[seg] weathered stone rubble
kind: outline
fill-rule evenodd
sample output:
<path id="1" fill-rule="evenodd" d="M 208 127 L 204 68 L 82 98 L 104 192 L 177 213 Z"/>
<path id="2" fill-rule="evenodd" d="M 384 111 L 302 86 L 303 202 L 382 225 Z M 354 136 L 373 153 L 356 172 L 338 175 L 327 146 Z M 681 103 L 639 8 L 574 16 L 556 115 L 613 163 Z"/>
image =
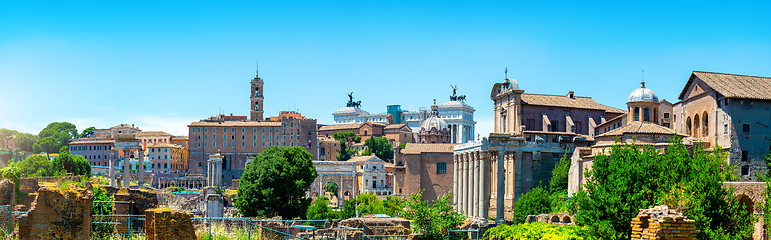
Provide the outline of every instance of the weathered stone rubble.
<path id="1" fill-rule="evenodd" d="M 190 214 L 183 211 L 163 209 L 150 209 L 145 211 L 145 231 L 147 240 L 162 240 L 166 239 L 187 240 L 195 240 L 196 238 L 194 229 Z"/>
<path id="2" fill-rule="evenodd" d="M 358 228 L 364 229 L 361 232 L 357 231 L 349 233 L 356 236 L 346 236 L 346 239 L 361 239 L 361 234 L 368 235 L 405 235 L 409 234 L 410 228 L 410 221 L 405 219 L 387 217 L 389 218 L 365 216 L 364 217 L 354 218 L 343 220 L 339 223 L 341 227 Z"/>
<path id="3" fill-rule="evenodd" d="M 674 239 L 683 240 L 695 240 L 699 231 L 695 229 L 695 221 L 688 218 L 681 213 L 673 209 L 669 209 L 665 204 L 648 209 L 641 209 L 636 217 L 632 219 L 631 225 L 632 229 L 631 240 L 654 239 L 666 239 L 670 240 Z"/>
<path id="4" fill-rule="evenodd" d="M 7 205 L 14 206 L 16 197 L 15 184 L 7 179 L 5 180 L 0 181 L 0 205 Z"/>
<path id="5" fill-rule="evenodd" d="M 543 222 L 560 226 L 565 226 L 574 225 L 574 220 L 573 222 L 574 217 L 567 212 L 562 212 L 558 213 L 552 213 L 536 215 L 528 215 L 526 219 L 526 223 Z"/>
<path id="6" fill-rule="evenodd" d="M 38 192 L 37 196 L 30 210 L 19 218 L 18 240 L 39 239 L 60 239 L 64 240 L 85 239 L 90 239 L 91 235 L 91 211 L 93 198 L 93 194 L 82 189 L 73 189 L 41 188 Z"/>

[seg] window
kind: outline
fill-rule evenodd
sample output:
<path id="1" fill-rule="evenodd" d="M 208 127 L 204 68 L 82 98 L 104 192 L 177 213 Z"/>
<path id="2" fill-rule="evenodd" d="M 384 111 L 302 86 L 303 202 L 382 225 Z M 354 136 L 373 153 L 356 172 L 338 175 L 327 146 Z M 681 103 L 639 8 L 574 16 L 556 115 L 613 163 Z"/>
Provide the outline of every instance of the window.
<path id="1" fill-rule="evenodd" d="M 743 124 L 743 128 L 742 128 L 744 133 L 749 133 L 750 131 L 750 125 L 748 124 Z"/>
<path id="2" fill-rule="evenodd" d="M 635 107 L 634 110 L 634 118 L 633 116 L 634 121 L 639 121 L 639 107 Z"/>
<path id="3" fill-rule="evenodd" d="M 205 142 L 204 145 L 204 147 L 208 147 L 208 142 Z"/>
<path id="4" fill-rule="evenodd" d="M 643 121 L 650 121 L 650 111 L 648 107 L 645 107 L 643 110 Z"/>
<path id="5" fill-rule="evenodd" d="M 231 128 L 231 132 L 235 132 L 235 128 Z"/>
<path id="6" fill-rule="evenodd" d="M 245 132 L 245 128 L 242 128 L 241 131 L 242 133 Z"/>
<path id="7" fill-rule="evenodd" d="M 265 128 L 262 128 L 262 132 L 265 133 Z"/>
<path id="8" fill-rule="evenodd" d="M 213 142 L 213 147 L 216 147 L 216 142 Z"/>
<path id="9" fill-rule="evenodd" d="M 364 132 L 364 136 L 368 136 L 368 132 L 366 129 Z"/>
<path id="10" fill-rule="evenodd" d="M 254 129 L 253 127 L 253 133 L 256 133 L 257 132 L 255 127 Z"/>
<path id="11" fill-rule="evenodd" d="M 553 132 L 558 132 L 559 126 L 559 122 L 555 120 L 550 122 L 552 123 L 551 124 L 550 128 L 551 127 L 550 131 Z"/>
<path id="12" fill-rule="evenodd" d="M 216 135 L 213 135 L 213 140 L 216 140 Z"/>
<path id="13" fill-rule="evenodd" d="M 446 174 L 446 163 L 442 162 L 438 162 L 437 165 L 436 174 Z"/>
<path id="14" fill-rule="evenodd" d="M 750 175 L 749 174 L 749 167 L 747 166 L 743 166 L 741 171 L 741 175 L 744 176 Z"/>
<path id="15" fill-rule="evenodd" d="M 223 128 L 223 132 L 227 132 L 227 128 Z"/>
<path id="16" fill-rule="evenodd" d="M 216 132 L 216 128 L 212 128 L 212 132 Z"/>
<path id="17" fill-rule="evenodd" d="M 742 151 L 741 161 L 743 162 L 747 162 L 749 160 L 748 151 Z"/>
<path id="18" fill-rule="evenodd" d="M 728 126 L 728 124 L 724 124 L 724 133 L 726 133 L 727 134 L 729 129 Z"/>
<path id="19" fill-rule="evenodd" d="M 664 113 L 663 116 L 666 120 L 667 119 L 669 118 L 669 113 Z"/>

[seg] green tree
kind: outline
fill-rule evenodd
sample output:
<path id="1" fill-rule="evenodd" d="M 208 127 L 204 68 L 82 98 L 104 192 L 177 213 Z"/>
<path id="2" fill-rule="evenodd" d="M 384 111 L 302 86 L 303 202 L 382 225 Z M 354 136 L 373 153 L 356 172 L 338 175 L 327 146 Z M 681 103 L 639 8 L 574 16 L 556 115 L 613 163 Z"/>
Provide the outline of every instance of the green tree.
<path id="1" fill-rule="evenodd" d="M 1 174 L 2 172 L 2 177 L 3 179 L 7 179 L 14 183 L 17 189 L 19 188 L 20 178 L 21 180 L 22 174 L 21 172 L 17 167 L 13 166 L 10 166 L 0 169 Z"/>
<path id="2" fill-rule="evenodd" d="M 306 197 L 306 193 L 317 176 L 316 169 L 312 162 L 312 155 L 301 147 L 269 147 L 255 157 L 247 166 L 240 180 L 238 191 L 238 197 L 234 204 L 245 217 L 268 217 L 281 216 L 286 219 L 291 219 L 305 214 L 312 199 Z"/>
<path id="3" fill-rule="evenodd" d="M 734 180 L 733 169 L 725 162 L 725 154 L 717 147 L 709 154 L 698 147 L 691 156 L 681 141 L 673 140 L 667 150 L 663 155 L 650 146 L 641 147 L 627 144 L 612 147 L 608 155 L 597 155 L 594 160 L 593 168 L 586 173 L 588 180 L 576 197 L 577 205 L 577 223 L 586 226 L 592 236 L 603 239 L 629 239 L 631 230 L 629 223 L 639 210 L 659 204 L 665 204 L 678 209 L 695 221 L 697 230 L 700 230 L 699 239 L 743 239 L 751 236 L 753 217 L 736 202 L 731 190 L 722 187 L 722 182 Z"/>
<path id="4" fill-rule="evenodd" d="M 564 154 L 562 158 L 559 161 L 554 168 L 552 172 L 552 177 L 549 183 L 549 192 L 560 192 L 564 191 L 567 192 L 568 182 L 568 177 L 571 160 L 568 158 L 568 154 Z"/>
<path id="5" fill-rule="evenodd" d="M 45 152 L 46 153 L 56 153 L 63 145 L 59 142 L 58 142 L 56 138 L 52 137 L 45 137 L 38 139 L 33 145 L 33 151 L 37 153 Z"/>
<path id="6" fill-rule="evenodd" d="M 21 161 L 13 164 L 18 167 L 22 173 L 28 175 L 26 176 L 31 176 L 35 175 L 40 176 L 52 176 L 51 169 L 52 163 L 49 159 L 42 155 L 32 155 Z"/>
<path id="7" fill-rule="evenodd" d="M 764 213 L 771 213 L 771 150 L 768 155 L 764 159 L 767 167 L 765 173 L 759 177 L 760 181 L 764 181 L 766 184 L 766 188 L 764 194 L 764 203 L 761 204 L 761 207 Z M 771 214 L 764 214 L 763 216 L 765 224 L 771 222 Z M 765 226 L 767 231 L 771 231 L 771 224 L 766 224 Z"/>
<path id="8" fill-rule="evenodd" d="M 17 134 L 14 140 L 15 145 L 23 151 L 28 152 L 35 152 L 34 145 L 38 138 L 37 136 L 30 134 L 25 133 L 21 134 Z"/>
<path id="9" fill-rule="evenodd" d="M 340 150 L 337 156 L 337 161 L 346 161 L 352 158 L 352 156 L 356 153 L 355 149 L 349 147 L 354 143 L 361 143 L 361 137 L 356 135 L 354 132 L 339 132 L 332 135 L 334 139 L 339 142 L 340 146 Z"/>
<path id="10" fill-rule="evenodd" d="M 51 172 L 61 176 L 64 173 L 71 173 L 75 175 L 81 175 L 90 176 L 91 171 L 91 167 L 89 162 L 82 156 L 78 155 L 71 155 L 69 151 L 67 146 L 62 146 L 59 152 L 59 156 L 55 157 L 51 164 Z"/>
<path id="11" fill-rule="evenodd" d="M 315 202 L 308 208 L 306 215 L 306 219 L 311 220 L 317 220 L 334 219 L 338 215 L 328 204 L 329 200 L 326 196 L 322 196 L 317 198 Z"/>
<path id="12" fill-rule="evenodd" d="M 339 188 L 339 187 L 336 183 L 332 182 L 330 182 L 324 185 L 324 187 L 325 191 L 332 194 L 336 196 L 338 192 Z"/>
<path id="13" fill-rule="evenodd" d="M 539 186 L 534 188 L 530 191 L 520 196 L 520 197 L 515 204 L 513 214 L 513 220 L 515 224 L 524 223 L 528 215 L 536 215 L 540 214 L 549 213 L 551 209 L 551 202 L 549 192 Z"/>
<path id="14" fill-rule="evenodd" d="M 379 158 L 389 163 L 394 157 L 394 150 L 392 145 L 390 141 L 384 137 L 373 137 L 366 140 L 364 144 L 368 147 L 364 155 L 370 155 L 373 153 Z"/>
<path id="15" fill-rule="evenodd" d="M 364 194 L 359 194 L 356 200 L 357 205 L 356 209 L 359 212 L 360 216 L 371 214 L 386 214 L 386 210 L 382 200 L 379 199 L 375 194 L 369 193 L 362 193 Z"/>
<path id="16" fill-rule="evenodd" d="M 85 129 L 84 129 L 81 134 L 80 134 L 75 138 L 89 138 L 94 136 L 94 133 L 95 127 L 90 127 Z"/>
<path id="17" fill-rule="evenodd" d="M 387 196 L 385 201 L 384 202 L 385 214 L 394 217 L 400 214 L 405 206 L 405 201 L 403 198 L 395 196 Z"/>
<path id="18" fill-rule="evenodd" d="M 445 239 L 449 230 L 455 230 L 463 223 L 465 216 L 454 210 L 449 195 L 445 194 L 441 196 L 432 204 L 427 201 L 422 201 L 423 190 L 418 193 L 412 193 L 406 204 L 408 210 L 404 211 L 403 215 L 405 219 L 412 220 L 413 231 L 422 235 L 423 239 L 432 240 L 436 240 Z"/>
<path id="19" fill-rule="evenodd" d="M 356 201 L 355 199 L 351 199 L 349 200 L 345 200 L 343 204 L 343 209 L 339 213 L 339 219 L 347 219 L 352 218 L 356 216 Z"/>

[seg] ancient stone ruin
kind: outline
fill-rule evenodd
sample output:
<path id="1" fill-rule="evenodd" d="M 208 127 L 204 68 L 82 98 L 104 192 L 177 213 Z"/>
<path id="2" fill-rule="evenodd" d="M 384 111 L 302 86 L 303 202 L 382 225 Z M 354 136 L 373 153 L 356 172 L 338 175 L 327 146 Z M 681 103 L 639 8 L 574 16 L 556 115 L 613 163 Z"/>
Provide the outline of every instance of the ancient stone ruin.
<path id="1" fill-rule="evenodd" d="M 93 194 L 83 189 L 74 189 L 42 188 L 38 190 L 38 194 L 29 211 L 20 217 L 19 221 L 18 236 L 18 240 L 47 239 L 61 239 L 65 240 L 86 239 L 90 239 L 91 235 L 91 211 L 93 198 Z"/>
<path id="2" fill-rule="evenodd" d="M 526 219 L 526 223 L 543 222 L 560 226 L 565 226 L 574 225 L 574 217 L 567 212 L 563 212 L 559 213 L 552 213 L 536 215 L 528 215 Z"/>
<path id="3" fill-rule="evenodd" d="M 366 215 L 362 217 L 347 219 L 340 222 L 340 227 L 359 228 L 364 230 L 361 232 L 351 232 L 351 234 L 355 234 L 357 236 L 346 236 L 346 239 L 362 239 L 360 234 L 369 235 L 407 235 L 410 231 L 410 221 L 405 219 L 388 217 L 377 217 L 369 215 Z"/>
<path id="4" fill-rule="evenodd" d="M 631 240 L 654 239 L 671 239 L 694 240 L 699 232 L 695 228 L 695 221 L 687 218 L 681 213 L 669 208 L 665 204 L 648 209 L 641 209 L 637 216 L 632 219 L 631 225 L 632 229 Z"/>
<path id="5" fill-rule="evenodd" d="M 161 240 L 165 239 L 188 240 L 195 240 L 196 238 L 195 233 L 190 215 L 184 211 L 164 209 L 150 209 L 145 211 L 145 231 L 147 240 Z"/>

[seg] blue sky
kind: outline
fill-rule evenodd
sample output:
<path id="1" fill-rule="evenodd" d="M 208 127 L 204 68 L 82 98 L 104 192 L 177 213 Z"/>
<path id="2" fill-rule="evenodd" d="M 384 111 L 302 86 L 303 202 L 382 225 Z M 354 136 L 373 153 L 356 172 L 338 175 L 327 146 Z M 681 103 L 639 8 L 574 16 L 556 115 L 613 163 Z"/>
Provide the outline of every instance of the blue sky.
<path id="1" fill-rule="evenodd" d="M 91 2 L 69 1 L 4 1 L 0 3 L 0 127 L 36 133 L 51 121 L 70 121 L 81 130 L 90 126 L 101 128 L 130 122 L 145 130 L 161 130 L 176 134 L 187 134 L 186 124 L 219 113 L 249 115 L 249 80 L 254 76 L 255 64 L 259 59 L 260 75 L 265 81 L 265 116 L 277 115 L 280 110 L 296 110 L 323 123 L 332 124 L 332 112 L 345 106 L 347 92 L 352 92 L 369 112 L 384 112 L 387 104 L 399 104 L 410 111 L 449 99 L 451 84 L 459 86 L 459 93 L 467 95 L 467 103 L 476 108 L 477 130 L 483 135 L 491 131 L 492 108 L 489 94 L 493 83 L 502 81 L 504 67 L 527 93 L 564 94 L 571 90 L 580 96 L 589 96 L 604 104 L 624 109 L 627 94 L 639 86 L 643 68 L 647 85 L 662 98 L 674 102 L 692 70 L 771 76 L 771 17 L 768 2 L 722 2 L 618 1 L 604 2 L 532 1 L 273 1 L 269 2 L 201 1 L 113 1 Z"/>

